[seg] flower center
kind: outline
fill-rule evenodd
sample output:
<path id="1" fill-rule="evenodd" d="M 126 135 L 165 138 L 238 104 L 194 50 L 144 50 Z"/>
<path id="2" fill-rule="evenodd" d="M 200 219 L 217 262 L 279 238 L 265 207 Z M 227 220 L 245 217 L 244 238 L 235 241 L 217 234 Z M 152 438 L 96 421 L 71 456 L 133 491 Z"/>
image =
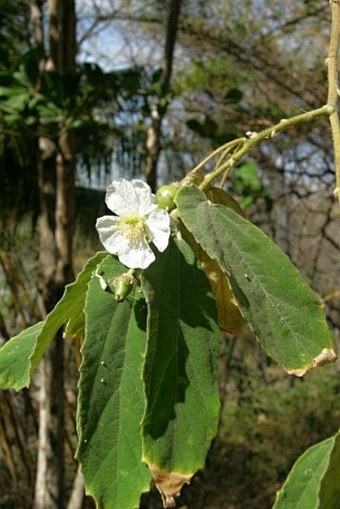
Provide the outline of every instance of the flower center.
<path id="1" fill-rule="evenodd" d="M 145 226 L 143 218 L 136 216 L 122 217 L 117 229 L 120 231 L 121 235 L 128 239 L 129 241 L 133 241 L 140 240 L 145 236 Z"/>

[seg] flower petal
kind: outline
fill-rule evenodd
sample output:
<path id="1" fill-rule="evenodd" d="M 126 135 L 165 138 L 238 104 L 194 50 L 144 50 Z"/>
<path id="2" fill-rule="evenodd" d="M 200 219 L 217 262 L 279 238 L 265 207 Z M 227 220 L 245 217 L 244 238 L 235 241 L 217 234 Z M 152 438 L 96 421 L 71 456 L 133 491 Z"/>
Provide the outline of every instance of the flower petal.
<path id="1" fill-rule="evenodd" d="M 125 216 L 137 214 L 144 216 L 156 209 L 157 205 L 157 200 L 156 196 L 152 194 L 150 187 L 142 180 L 136 179 L 129 181 L 123 178 L 119 178 L 112 181 L 108 186 L 105 200 L 108 207 L 111 211 L 118 215 Z"/>
<path id="2" fill-rule="evenodd" d="M 119 178 L 112 181 L 109 185 L 107 189 L 105 201 L 108 208 L 113 212 L 118 215 L 125 216 L 136 214 L 138 211 L 139 199 L 137 195 L 131 182 L 123 178 Z"/>
<path id="3" fill-rule="evenodd" d="M 152 194 L 151 189 L 148 184 L 143 181 L 138 179 L 133 179 L 131 183 L 137 196 L 138 200 L 137 210 L 140 216 L 145 216 L 155 210 L 158 206 L 158 201 L 156 195 Z"/>
<path id="4" fill-rule="evenodd" d="M 130 243 L 128 249 L 123 249 L 118 253 L 118 257 L 121 262 L 125 265 L 130 268 L 136 268 L 145 269 L 155 260 L 155 256 L 148 243 L 144 239 L 137 243 Z"/>
<path id="5" fill-rule="evenodd" d="M 120 222 L 120 218 L 113 216 L 104 216 L 97 219 L 96 226 L 99 236 L 101 242 L 107 251 L 113 254 L 117 254 L 121 249 L 123 249 L 129 245 L 128 240 L 117 231 L 117 226 Z"/>
<path id="6" fill-rule="evenodd" d="M 157 248 L 162 253 L 166 248 L 168 246 L 170 234 L 170 217 L 167 211 L 161 209 L 157 209 L 149 215 L 145 222 L 147 227 L 150 240 Z"/>

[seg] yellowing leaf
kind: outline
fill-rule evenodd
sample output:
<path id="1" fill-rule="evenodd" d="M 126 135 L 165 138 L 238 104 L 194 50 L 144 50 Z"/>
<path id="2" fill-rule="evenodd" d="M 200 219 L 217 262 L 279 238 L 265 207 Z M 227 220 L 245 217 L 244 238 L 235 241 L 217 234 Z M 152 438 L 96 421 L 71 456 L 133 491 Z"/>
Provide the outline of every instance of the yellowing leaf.
<path id="1" fill-rule="evenodd" d="M 215 260 L 210 259 L 202 249 L 203 258 L 206 258 L 206 262 L 201 262 L 204 271 L 208 278 L 215 296 L 217 307 L 218 324 L 221 330 L 228 332 L 234 335 L 238 335 L 241 333 L 246 322 L 242 316 L 239 309 L 234 295 L 229 285 L 227 278 Z"/>
<path id="2" fill-rule="evenodd" d="M 157 488 L 161 495 L 164 508 L 176 507 L 175 497 L 179 496 L 182 488 L 184 484 L 190 484 L 191 479 L 193 475 L 187 475 L 176 472 L 169 472 L 159 469 L 153 465 L 149 465 L 152 475 L 154 481 Z"/>
<path id="3" fill-rule="evenodd" d="M 219 204 L 223 205 L 231 209 L 239 215 L 245 219 L 245 214 L 243 210 L 236 200 L 227 192 L 220 188 L 214 187 L 210 187 L 205 193 L 207 197 L 212 203 Z"/>
<path id="4" fill-rule="evenodd" d="M 240 312 L 236 299 L 231 289 L 227 278 L 217 262 L 208 256 L 207 254 L 195 240 L 192 234 L 184 227 L 183 223 L 179 223 L 179 227 L 183 238 L 188 242 L 207 277 L 209 281 L 216 300 L 218 323 L 220 329 L 234 335 L 238 335 L 242 332 L 243 328 L 246 323 Z M 204 193 L 211 202 L 223 205 L 233 210 L 242 217 L 245 217 L 244 211 L 233 197 L 221 188 L 211 187 Z M 196 186 L 203 180 L 203 176 L 198 174 L 194 183 Z"/>
<path id="5" fill-rule="evenodd" d="M 218 325 L 221 330 L 228 332 L 234 335 L 239 335 L 246 323 L 240 312 L 234 295 L 230 287 L 226 276 L 216 261 L 210 258 L 207 254 L 195 240 L 192 234 L 180 223 L 179 227 L 182 235 L 193 251 L 208 279 L 216 300 Z"/>
<path id="6" fill-rule="evenodd" d="M 308 372 L 313 369 L 317 367 L 325 365 L 336 361 L 337 356 L 333 348 L 324 348 L 319 355 L 312 360 L 309 365 L 301 369 L 297 369 L 289 370 L 288 373 L 300 377 L 304 376 Z"/>

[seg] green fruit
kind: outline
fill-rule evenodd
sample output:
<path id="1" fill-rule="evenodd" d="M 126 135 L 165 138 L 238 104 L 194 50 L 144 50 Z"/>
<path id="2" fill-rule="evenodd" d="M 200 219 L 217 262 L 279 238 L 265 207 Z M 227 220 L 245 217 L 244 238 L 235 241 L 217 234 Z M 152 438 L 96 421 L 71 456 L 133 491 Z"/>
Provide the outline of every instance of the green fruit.
<path id="1" fill-rule="evenodd" d="M 176 206 L 174 202 L 174 199 L 176 194 L 179 188 L 175 185 L 164 185 L 157 190 L 156 194 L 158 201 L 158 206 L 163 209 L 167 210 L 169 212 L 173 210 Z"/>

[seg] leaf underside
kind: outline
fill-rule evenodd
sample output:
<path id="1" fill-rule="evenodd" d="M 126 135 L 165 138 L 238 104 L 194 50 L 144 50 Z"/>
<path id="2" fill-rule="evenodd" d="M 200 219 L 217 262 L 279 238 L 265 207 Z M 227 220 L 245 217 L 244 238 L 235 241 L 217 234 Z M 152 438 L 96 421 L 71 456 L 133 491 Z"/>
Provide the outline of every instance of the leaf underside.
<path id="1" fill-rule="evenodd" d="M 176 196 L 179 216 L 187 228 L 210 257 L 216 260 L 228 278 L 242 314 L 250 324 L 258 340 L 267 353 L 289 372 L 300 376 L 316 365 L 334 361 L 336 357 L 333 349 L 330 335 L 321 305 L 311 289 L 305 282 L 289 259 L 263 232 L 229 208 L 219 205 L 212 204 L 196 186 L 187 186 L 180 189 Z"/>

